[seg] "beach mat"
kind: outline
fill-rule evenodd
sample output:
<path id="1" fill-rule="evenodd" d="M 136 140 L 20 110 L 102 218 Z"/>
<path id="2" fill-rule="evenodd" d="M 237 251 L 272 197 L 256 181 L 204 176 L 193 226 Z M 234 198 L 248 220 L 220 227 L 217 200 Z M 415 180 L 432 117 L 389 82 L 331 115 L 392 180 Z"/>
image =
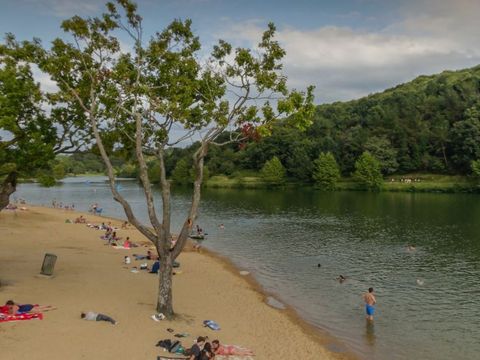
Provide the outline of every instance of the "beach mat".
<path id="1" fill-rule="evenodd" d="M 43 314 L 39 313 L 25 313 L 23 314 L 9 315 L 1 314 L 0 317 L 0 323 L 2 322 L 6 322 L 19 321 L 37 319 L 42 320 L 43 318 Z"/>

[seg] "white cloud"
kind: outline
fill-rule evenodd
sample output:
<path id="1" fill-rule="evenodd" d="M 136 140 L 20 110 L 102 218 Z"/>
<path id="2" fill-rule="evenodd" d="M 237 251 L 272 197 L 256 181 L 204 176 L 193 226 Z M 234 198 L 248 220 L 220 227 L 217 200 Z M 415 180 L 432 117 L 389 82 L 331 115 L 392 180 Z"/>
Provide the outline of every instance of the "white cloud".
<path id="1" fill-rule="evenodd" d="M 55 81 L 53 81 L 49 75 L 41 71 L 38 67 L 37 65 L 31 64 L 32 72 L 33 77 L 40 85 L 41 90 L 45 92 L 52 93 L 58 91 L 58 88 Z"/>
<path id="2" fill-rule="evenodd" d="M 480 33 L 477 16 L 480 12 L 480 0 L 463 0 L 454 2 L 446 0 L 419 0 L 414 2 L 409 0 L 400 10 L 401 18 L 396 22 L 376 32 L 336 26 L 326 26 L 310 30 L 302 30 L 286 27 L 279 30 L 277 37 L 287 52 L 284 62 L 290 85 L 297 88 L 303 88 L 310 83 L 317 86 L 317 102 L 326 102 L 356 98 L 410 80 L 421 74 L 431 74 L 448 69 L 456 69 L 477 65 L 480 61 Z M 253 20 L 245 23 L 231 25 L 221 33 L 223 37 L 238 44 L 254 46 L 259 39 L 265 23 Z"/>

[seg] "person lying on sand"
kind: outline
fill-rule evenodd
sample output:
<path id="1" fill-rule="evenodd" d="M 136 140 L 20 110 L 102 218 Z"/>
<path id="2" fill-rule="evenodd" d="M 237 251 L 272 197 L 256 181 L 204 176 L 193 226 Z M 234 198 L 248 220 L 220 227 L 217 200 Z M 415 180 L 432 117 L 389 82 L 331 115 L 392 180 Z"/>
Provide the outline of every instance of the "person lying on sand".
<path id="1" fill-rule="evenodd" d="M 105 321 L 109 322 L 114 325 L 118 325 L 118 322 L 106 315 L 99 313 L 97 313 L 90 311 L 86 312 L 82 312 L 81 314 L 81 318 L 85 320 L 96 321 Z"/>
<path id="2" fill-rule="evenodd" d="M 146 255 L 133 254 L 132 256 L 136 257 L 135 258 L 135 260 L 158 260 L 158 255 L 153 254 L 152 251 L 148 250 Z"/>
<path id="3" fill-rule="evenodd" d="M 219 341 L 220 340 L 213 340 L 212 343 L 212 347 L 214 354 L 219 355 L 227 355 L 248 356 L 254 356 L 254 354 L 252 350 L 246 349 L 239 346 L 233 345 L 221 345 Z"/>
<path id="4" fill-rule="evenodd" d="M 1 307 L 0 312 L 10 315 L 20 314 L 27 313 L 35 313 L 44 312 L 57 309 L 55 307 L 48 305 L 44 305 L 22 304 L 24 305 L 17 304 L 12 300 L 8 300 L 5 304 L 5 306 Z"/>

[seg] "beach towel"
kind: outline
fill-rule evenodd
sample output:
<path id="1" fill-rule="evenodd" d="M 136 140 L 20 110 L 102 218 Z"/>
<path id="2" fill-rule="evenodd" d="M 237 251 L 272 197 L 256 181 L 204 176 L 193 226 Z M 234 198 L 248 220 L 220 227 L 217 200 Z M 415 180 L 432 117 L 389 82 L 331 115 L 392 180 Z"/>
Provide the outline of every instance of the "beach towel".
<path id="1" fill-rule="evenodd" d="M 43 314 L 39 313 L 25 313 L 23 314 L 9 315 L 1 314 L 0 317 L 0 322 L 20 321 L 24 320 L 28 320 L 37 319 L 42 320 L 43 318 Z"/>
<path id="2" fill-rule="evenodd" d="M 204 320 L 203 322 L 204 326 L 208 327 L 213 330 L 220 330 L 220 327 L 215 321 L 211 320 Z"/>
<path id="3" fill-rule="evenodd" d="M 116 246 L 111 246 L 115 249 L 124 250 L 128 250 L 132 249 L 130 247 Z"/>
<path id="4" fill-rule="evenodd" d="M 254 356 L 249 355 L 245 356 L 233 355 L 216 355 L 215 358 L 215 360 L 254 360 Z"/>

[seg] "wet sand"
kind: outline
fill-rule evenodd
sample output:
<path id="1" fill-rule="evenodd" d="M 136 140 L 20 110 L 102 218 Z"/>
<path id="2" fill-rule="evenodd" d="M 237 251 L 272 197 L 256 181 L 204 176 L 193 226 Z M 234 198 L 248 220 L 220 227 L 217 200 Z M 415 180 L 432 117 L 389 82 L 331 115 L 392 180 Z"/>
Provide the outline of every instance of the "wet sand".
<path id="1" fill-rule="evenodd" d="M 45 313 L 44 319 L 0 324 L 0 346 L 2 359 L 154 359 L 164 351 L 154 345 L 161 339 L 175 339 L 166 329 L 173 328 L 175 332 L 191 334 L 181 340 L 184 347 L 191 347 L 194 337 L 207 335 L 210 340 L 218 338 L 224 343 L 241 345 L 254 350 L 257 359 L 352 359 L 352 354 L 329 352 L 326 347 L 335 341 L 318 333 L 300 320 L 290 308 L 278 309 L 266 304 L 266 296 L 251 278 L 238 275 L 238 270 L 221 257 L 205 252 L 200 253 L 188 251 L 183 252 L 178 259 L 181 273 L 174 276 L 174 308 L 177 315 L 176 320 L 155 322 L 150 318 L 155 309 L 158 276 L 142 271 L 133 274 L 130 269 L 145 261 L 134 261 L 128 266 L 123 264 L 123 256 L 135 253 L 146 254 L 147 248 L 143 247 L 126 250 L 117 250 L 105 245 L 100 237 L 104 233 L 81 224 L 69 224 L 64 221 L 75 218 L 79 213 L 28 206 L 29 211 L 4 211 L 0 213 L 0 304 L 11 298 L 19 303 L 31 303 L 57 306 L 57 310 Z M 89 310 L 109 315 L 120 322 L 116 326 L 103 322 L 84 321 L 80 319 L 80 312 Z M 54 277 L 38 276 L 46 252 L 58 255 Z M 138 243 L 145 241 L 136 230 L 117 230 L 118 235 Z M 213 331 L 202 326 L 204 319 L 212 319 L 221 325 L 221 331 Z M 97 224 L 110 219 L 85 215 L 88 221 Z M 115 226 L 120 227 L 121 221 L 112 221 Z"/>

